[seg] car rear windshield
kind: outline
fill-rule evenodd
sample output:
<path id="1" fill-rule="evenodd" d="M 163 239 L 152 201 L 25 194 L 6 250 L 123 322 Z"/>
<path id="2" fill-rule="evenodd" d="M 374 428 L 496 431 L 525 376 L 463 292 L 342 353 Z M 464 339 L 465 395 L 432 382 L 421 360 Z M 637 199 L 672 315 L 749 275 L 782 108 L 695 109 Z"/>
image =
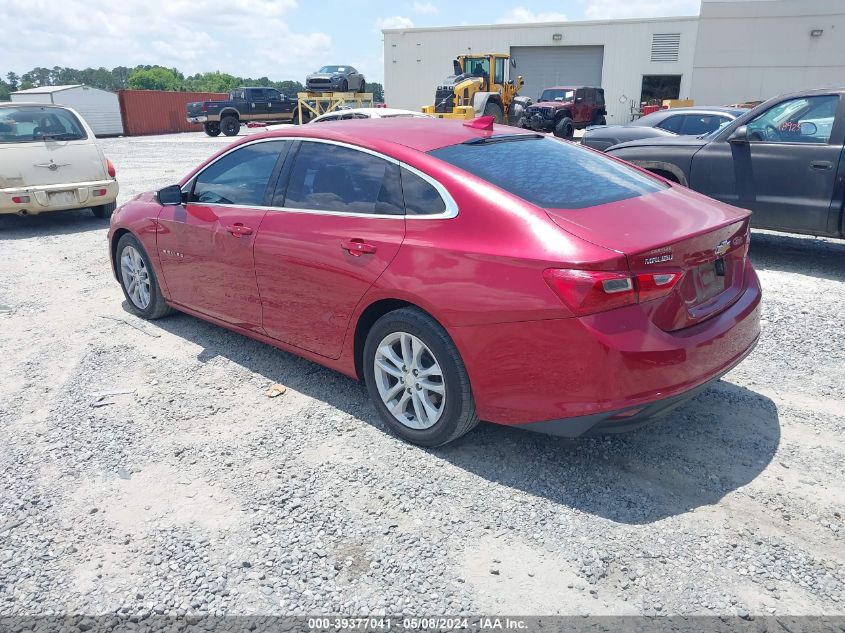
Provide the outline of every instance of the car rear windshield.
<path id="1" fill-rule="evenodd" d="M 0 143 L 20 143 L 53 140 L 84 140 L 87 136 L 78 118 L 71 112 L 63 108 L 32 106 L 0 107 Z"/>
<path id="2" fill-rule="evenodd" d="M 504 140 L 488 139 L 484 142 L 473 142 L 449 146 L 434 150 L 430 154 L 538 206 L 545 208 L 578 209 L 632 198 L 662 190 L 667 186 L 657 180 L 613 160 L 568 142 L 546 138 L 510 136 Z"/>

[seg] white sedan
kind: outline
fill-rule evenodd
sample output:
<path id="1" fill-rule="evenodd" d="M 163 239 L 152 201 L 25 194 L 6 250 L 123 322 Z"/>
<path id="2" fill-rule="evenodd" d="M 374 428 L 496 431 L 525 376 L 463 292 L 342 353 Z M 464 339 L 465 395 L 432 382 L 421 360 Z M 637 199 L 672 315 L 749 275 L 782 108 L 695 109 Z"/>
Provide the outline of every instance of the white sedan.
<path id="1" fill-rule="evenodd" d="M 333 111 L 317 117 L 310 121 L 311 124 L 339 120 L 362 119 L 411 118 L 430 118 L 429 115 L 423 114 L 422 112 L 390 108 L 356 108 Z"/>
<path id="2" fill-rule="evenodd" d="M 97 144 L 93 132 L 77 112 L 62 106 L 11 102 L 0 105 L 0 214 L 28 215 L 51 211 L 90 208 L 97 218 L 109 218 L 115 209 L 118 190 L 114 167 Z"/>

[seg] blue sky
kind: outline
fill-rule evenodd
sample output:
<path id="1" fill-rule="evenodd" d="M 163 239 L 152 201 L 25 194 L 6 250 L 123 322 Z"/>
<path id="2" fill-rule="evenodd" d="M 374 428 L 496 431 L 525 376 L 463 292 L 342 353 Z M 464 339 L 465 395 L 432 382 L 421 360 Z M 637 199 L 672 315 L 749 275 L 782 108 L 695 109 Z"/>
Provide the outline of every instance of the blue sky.
<path id="1" fill-rule="evenodd" d="M 5 30 L 0 46 L 0 73 L 22 73 L 36 66 L 105 67 L 157 64 L 175 66 L 189 74 L 215 69 L 241 76 L 304 80 L 304 75 L 323 64 L 338 63 L 356 65 L 371 82 L 383 80 L 383 48 L 381 28 L 597 19 L 698 14 L 700 0 L 565 0 L 557 2 L 527 2 L 499 0 L 467 3 L 442 0 L 349 1 L 249 0 L 122 0 L 113 3 L 100 0 L 60 0 L 61 10 L 56 10 L 57 0 L 0 0 L 0 23 L 16 25 Z"/>

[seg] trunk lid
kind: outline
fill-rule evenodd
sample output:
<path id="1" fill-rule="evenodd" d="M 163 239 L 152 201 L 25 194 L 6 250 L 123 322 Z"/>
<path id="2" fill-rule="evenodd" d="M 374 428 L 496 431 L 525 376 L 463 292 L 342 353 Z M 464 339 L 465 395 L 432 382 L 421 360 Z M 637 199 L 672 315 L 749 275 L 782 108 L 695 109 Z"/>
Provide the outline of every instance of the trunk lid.
<path id="1" fill-rule="evenodd" d="M 108 180 L 105 162 L 93 139 L 67 141 L 52 140 L 6 143 L 0 142 L 0 188 L 16 188 Z"/>
<path id="2" fill-rule="evenodd" d="M 666 331 L 673 331 L 694 325 L 721 312 L 738 299 L 742 291 L 748 246 L 749 212 L 723 204 L 688 191 L 674 187 L 663 191 L 586 209 L 548 209 L 547 213 L 556 224 L 565 230 L 592 243 L 624 253 L 632 274 L 657 274 L 665 272 L 682 272 L 682 277 L 667 296 L 641 303 L 656 325 Z"/>
<path id="3" fill-rule="evenodd" d="M 201 116 L 205 114 L 202 109 L 205 102 L 192 102 L 187 104 L 187 116 L 192 117 L 196 117 Z"/>

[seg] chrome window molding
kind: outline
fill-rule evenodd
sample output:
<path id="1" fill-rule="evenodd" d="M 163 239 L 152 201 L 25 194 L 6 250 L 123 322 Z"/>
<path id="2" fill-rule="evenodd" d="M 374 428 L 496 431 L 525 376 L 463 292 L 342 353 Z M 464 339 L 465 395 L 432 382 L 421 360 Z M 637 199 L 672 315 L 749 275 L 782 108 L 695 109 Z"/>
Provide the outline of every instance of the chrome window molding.
<path id="1" fill-rule="evenodd" d="M 454 199 L 445 187 L 433 177 L 402 161 L 367 148 L 344 142 L 318 138 L 294 136 L 257 139 L 232 148 L 219 156 L 191 178 L 182 188 L 183 193 L 190 193 L 197 178 L 215 163 L 231 153 L 245 147 L 260 143 L 278 141 L 305 141 L 338 146 L 354 150 L 371 155 L 394 164 L 413 173 L 434 187 L 443 200 L 446 211 L 437 214 L 423 215 L 414 215 L 370 214 L 364 213 L 271 206 L 260 206 L 229 204 L 217 204 L 213 206 L 256 209 L 277 212 L 285 212 L 320 215 L 330 215 L 346 217 L 362 217 L 382 219 L 429 220 L 452 219 L 458 215 L 459 209 Z"/>

